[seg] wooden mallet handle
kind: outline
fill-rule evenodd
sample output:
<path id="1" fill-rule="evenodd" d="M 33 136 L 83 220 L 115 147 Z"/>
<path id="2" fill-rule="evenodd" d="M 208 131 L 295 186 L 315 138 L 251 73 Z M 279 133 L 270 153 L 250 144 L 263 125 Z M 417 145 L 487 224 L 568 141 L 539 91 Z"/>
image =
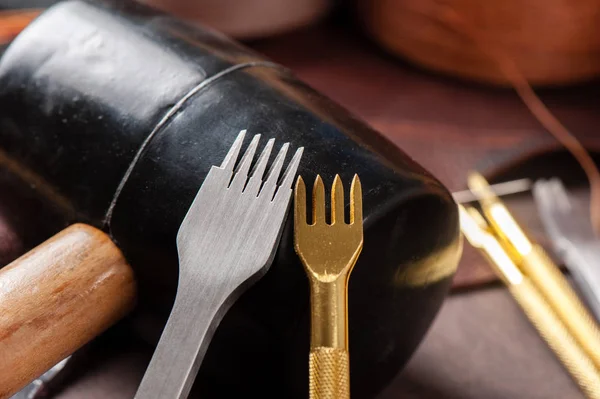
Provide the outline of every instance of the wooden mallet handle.
<path id="1" fill-rule="evenodd" d="M 68 356 L 112 325 L 131 310 L 135 302 L 136 288 L 133 272 L 118 248 L 105 233 L 89 225 L 75 224 L 64 230 L 0 270 L 0 399 L 8 398 L 62 359 Z"/>

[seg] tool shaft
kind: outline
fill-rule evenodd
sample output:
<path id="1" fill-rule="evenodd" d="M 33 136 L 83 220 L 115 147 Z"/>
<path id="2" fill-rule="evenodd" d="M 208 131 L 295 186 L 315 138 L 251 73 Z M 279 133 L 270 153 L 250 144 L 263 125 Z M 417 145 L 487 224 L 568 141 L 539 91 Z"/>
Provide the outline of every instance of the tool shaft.
<path id="1" fill-rule="evenodd" d="M 522 271 L 538 289 L 563 323 L 565 327 L 588 355 L 596 367 L 600 369 L 600 330 L 592 316 L 580 300 L 556 264 L 550 259 L 542 248 L 530 240 L 514 219 L 508 210 L 492 191 L 486 180 L 480 174 L 472 173 L 469 177 L 469 187 L 483 193 L 480 203 L 493 231 L 497 235 L 509 254 Z"/>
<path id="2" fill-rule="evenodd" d="M 311 349 L 309 357 L 309 399 L 345 399 L 350 397 L 349 378 L 350 380 L 349 367 L 348 338 L 347 325 L 347 285 L 349 274 L 344 274 L 332 281 L 322 281 L 316 278 L 310 278 L 311 296 Z"/>
<path id="3" fill-rule="evenodd" d="M 600 242 L 597 238 L 590 220 L 588 211 L 584 210 L 577 201 L 573 202 L 564 186 L 558 178 L 547 180 L 537 180 L 532 191 L 542 223 L 553 244 L 555 252 L 561 259 L 571 274 L 573 279 L 580 290 L 597 321 L 600 321 L 600 270 L 596 267 L 600 256 Z"/>
<path id="4" fill-rule="evenodd" d="M 136 394 L 134 399 L 160 399 L 165 398 L 182 399 L 188 396 L 215 329 L 225 311 L 224 305 L 227 299 L 222 294 L 227 290 L 219 290 L 209 286 L 205 287 L 193 286 L 189 282 L 183 284 L 179 289 L 171 314 L 160 338 L 160 343 L 157 347 L 146 372 Z M 198 294 L 189 295 L 194 292 Z"/>
<path id="5" fill-rule="evenodd" d="M 529 276 L 532 282 L 545 297 L 548 302 L 555 310 L 557 314 L 574 337 L 588 354 L 596 366 L 600 369 L 600 332 L 594 320 L 560 270 L 538 245 L 534 245 L 532 251 L 527 255 L 523 257 L 521 268 L 525 274 Z"/>
<path id="6" fill-rule="evenodd" d="M 470 243 L 480 250 L 489 261 L 493 269 L 506 284 L 510 292 L 541 336 L 546 342 L 588 398 L 600 399 L 600 375 L 591 354 L 585 348 L 564 319 L 562 314 L 557 311 L 552 293 L 557 293 L 563 289 L 561 280 L 557 278 L 549 285 L 545 284 L 543 289 L 529 276 L 535 276 L 540 272 L 548 277 L 543 265 L 545 261 L 538 259 L 544 255 L 537 248 L 533 246 L 535 259 L 531 259 L 531 263 L 539 270 L 520 270 L 513 261 L 506 250 L 500 244 L 500 240 L 477 211 L 473 208 L 466 209 L 459 205 L 461 220 L 461 229 Z M 564 305 L 564 294 L 560 293 L 558 301 Z M 548 287 L 552 287 L 552 291 L 548 291 Z"/>
<path id="7" fill-rule="evenodd" d="M 531 188 L 532 184 L 531 180 L 526 178 L 495 184 L 489 186 L 493 193 L 498 196 L 502 196 L 520 193 L 527 191 Z M 466 203 L 478 200 L 480 197 L 480 193 L 469 189 L 469 190 L 458 191 L 451 194 L 457 203 Z"/>
<path id="8" fill-rule="evenodd" d="M 600 375 L 592 360 L 573 337 L 549 304 L 533 283 L 526 278 L 519 284 L 509 286 L 510 293 L 520 306 L 536 329 L 555 354 L 586 396 L 591 399 L 600 399 Z"/>
<path id="9" fill-rule="evenodd" d="M 311 348 L 322 347 L 336 348 L 346 350 L 348 349 L 347 328 L 347 285 L 348 276 L 346 275 L 330 282 L 323 282 L 316 279 L 311 279 L 310 283 L 311 291 Z"/>
<path id="10" fill-rule="evenodd" d="M 571 243 L 562 251 L 564 262 L 583 295 L 586 302 L 597 321 L 600 321 L 600 271 L 597 267 L 598 260 L 600 259 L 600 242 L 592 242 L 590 243 L 579 243 L 575 244 Z"/>

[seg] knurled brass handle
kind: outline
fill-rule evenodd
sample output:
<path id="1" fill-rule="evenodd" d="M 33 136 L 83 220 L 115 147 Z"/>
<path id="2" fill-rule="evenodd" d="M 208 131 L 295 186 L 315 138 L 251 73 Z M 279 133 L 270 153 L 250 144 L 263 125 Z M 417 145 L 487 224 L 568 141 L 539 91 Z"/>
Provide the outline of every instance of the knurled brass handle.
<path id="1" fill-rule="evenodd" d="M 348 352 L 342 349 L 325 347 L 312 348 L 309 357 L 309 399 L 350 399 L 349 371 L 349 357 Z"/>
<path id="2" fill-rule="evenodd" d="M 548 303 L 531 281 L 525 279 L 520 284 L 509 286 L 511 294 L 519 304 L 539 333 L 556 355 L 587 397 L 591 399 L 600 399 L 600 376 L 591 359 L 578 344 Z"/>
<path id="3" fill-rule="evenodd" d="M 539 245 L 534 245 L 531 252 L 523 258 L 522 269 L 525 274 L 542 294 L 548 304 L 552 306 L 562 322 L 594 363 L 596 367 L 600 369 L 600 332 L 594 319 L 559 269 Z"/>

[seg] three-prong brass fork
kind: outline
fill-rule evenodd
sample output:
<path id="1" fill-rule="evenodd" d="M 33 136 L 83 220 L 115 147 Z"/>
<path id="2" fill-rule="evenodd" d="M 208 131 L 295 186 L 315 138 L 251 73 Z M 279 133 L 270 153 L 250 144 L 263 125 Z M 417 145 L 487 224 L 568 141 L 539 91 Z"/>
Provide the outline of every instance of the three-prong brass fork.
<path id="1" fill-rule="evenodd" d="M 241 131 L 220 167 L 213 166 L 207 176 L 182 223 L 177 236 L 177 246 L 180 265 L 178 290 L 172 311 L 155 352 L 135 397 L 139 399 L 179 399 L 187 397 L 213 333 L 229 307 L 249 285 L 265 274 L 274 257 L 285 220 L 292 192 L 291 188 L 302 154 L 302 147 L 297 150 L 282 178 L 281 185 L 277 185 L 289 144 L 283 145 L 263 181 L 274 139 L 268 141 L 250 174 L 250 167 L 261 136 L 255 135 L 234 173 L 234 167 L 240 151 L 245 131 Z"/>
<path id="2" fill-rule="evenodd" d="M 349 224 L 344 221 L 344 192 L 341 180 L 336 174 L 331 193 L 331 223 L 326 223 L 325 206 L 325 189 L 321 177 L 317 175 L 312 194 L 312 220 L 307 223 L 306 200 L 306 188 L 301 176 L 297 181 L 295 191 L 295 249 L 304 266 L 310 282 L 311 322 L 311 348 L 309 358 L 309 390 L 311 399 L 345 399 L 350 397 L 347 313 L 347 287 L 350 274 L 363 246 L 362 199 L 361 185 L 358 176 L 354 176 L 351 187 Z"/>

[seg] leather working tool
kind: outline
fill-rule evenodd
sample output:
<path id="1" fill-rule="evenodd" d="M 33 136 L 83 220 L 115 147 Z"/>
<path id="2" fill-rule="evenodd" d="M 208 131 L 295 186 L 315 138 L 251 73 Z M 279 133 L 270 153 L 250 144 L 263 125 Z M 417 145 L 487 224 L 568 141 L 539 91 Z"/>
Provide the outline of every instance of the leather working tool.
<path id="1" fill-rule="evenodd" d="M 112 239 L 134 270 L 138 289 L 135 311 L 100 345 L 111 345 L 112 337 L 124 333 L 155 347 L 173 304 L 178 278 L 177 230 L 212 165 L 220 164 L 239 131 L 266 132 L 280 143 L 289 142 L 306 147 L 299 173 L 313 180 L 317 173 L 331 181 L 341 165 L 350 165 L 361 177 L 365 218 L 365 245 L 358 263 L 369 264 L 368 268 L 356 267 L 349 289 L 354 305 L 349 325 L 352 332 L 353 358 L 361 360 L 352 365 L 352 389 L 355 396 L 373 398 L 397 375 L 429 328 L 451 284 L 461 250 L 456 206 L 446 187 L 387 139 L 297 78 L 292 72 L 219 34 L 126 0 L 89 1 L 68 0 L 57 4 L 41 14 L 5 49 L 0 64 L 0 211 L 4 227 L 14 238 L 13 252 L 0 254 L 4 265 L 73 223 L 84 222 L 101 230 Z M 293 226 L 290 217 L 270 272 L 231 306 L 214 335 L 195 382 L 204 399 L 260 394 L 264 397 L 306 398 L 307 392 L 305 360 L 309 337 L 305 296 L 307 282 L 293 247 Z M 45 351 L 33 348 L 38 355 L 27 360 L 46 364 Z M 353 175 L 342 170 L 341 179 L 350 181 Z M 38 296 L 40 307 L 49 302 Z"/>
<path id="2" fill-rule="evenodd" d="M 598 267 L 600 263 L 600 242 L 597 237 L 590 222 L 590 218 L 588 208 L 578 206 L 571 201 L 565 188 L 559 179 L 537 180 L 533 187 L 533 195 L 543 224 L 557 254 L 568 269 L 590 309 L 596 317 L 596 321 L 600 321 L 600 271 Z"/>
<path id="3" fill-rule="evenodd" d="M 309 366 L 309 398 L 314 399 L 346 399 L 350 397 L 350 370 L 348 348 L 348 301 L 347 294 L 349 277 L 363 247 L 362 192 L 358 176 L 354 176 L 350 191 L 349 222 L 345 223 L 344 208 L 344 191 L 341 179 L 336 174 L 331 193 L 331 214 L 329 224 L 326 220 L 324 184 L 320 176 L 316 178 L 312 192 L 312 219 L 307 222 L 306 201 L 306 189 L 303 179 L 299 177 L 296 184 L 294 221 L 295 237 L 295 249 L 303 264 L 309 280 L 311 312 L 311 332 Z"/>
<path id="4" fill-rule="evenodd" d="M 596 367 L 600 370 L 600 332 L 595 320 L 580 300 L 562 273 L 545 252 L 542 247 L 530 240 L 525 234 L 504 205 L 499 199 L 489 188 L 489 184 L 479 173 L 471 172 L 468 178 L 468 187 L 479 195 L 479 200 L 483 213 L 505 249 L 520 269 L 532 282 L 537 288 L 562 321 L 567 329 L 590 358 Z"/>
<path id="5" fill-rule="evenodd" d="M 289 143 L 285 143 L 277 155 L 269 171 L 265 173 L 275 139 L 269 140 L 257 161 L 253 171 L 249 173 L 259 141 L 260 135 L 255 135 L 235 171 L 234 169 L 245 133 L 243 130 L 236 139 L 220 167 L 212 167 L 187 213 L 177 235 L 177 244 L 180 265 L 179 284 L 175 302 L 166 326 L 136 395 L 136 399 L 187 398 L 213 333 L 230 305 L 254 282 L 265 274 L 272 262 L 280 237 L 292 192 L 291 186 L 301 159 L 303 147 L 297 150 L 281 180 L 281 184 L 277 186 Z"/>
<path id="6" fill-rule="evenodd" d="M 587 397 L 595 399 L 600 398 L 600 374 L 592 359 L 569 330 L 559 314 L 555 310 L 542 291 L 538 289 L 537 283 L 521 270 L 504 247 L 495 232 L 478 211 L 470 207 L 466 208 L 460 205 L 461 230 L 471 245 L 480 250 L 489 261 L 497 275 L 507 286 L 511 294 L 544 340 L 556 355 Z"/>

